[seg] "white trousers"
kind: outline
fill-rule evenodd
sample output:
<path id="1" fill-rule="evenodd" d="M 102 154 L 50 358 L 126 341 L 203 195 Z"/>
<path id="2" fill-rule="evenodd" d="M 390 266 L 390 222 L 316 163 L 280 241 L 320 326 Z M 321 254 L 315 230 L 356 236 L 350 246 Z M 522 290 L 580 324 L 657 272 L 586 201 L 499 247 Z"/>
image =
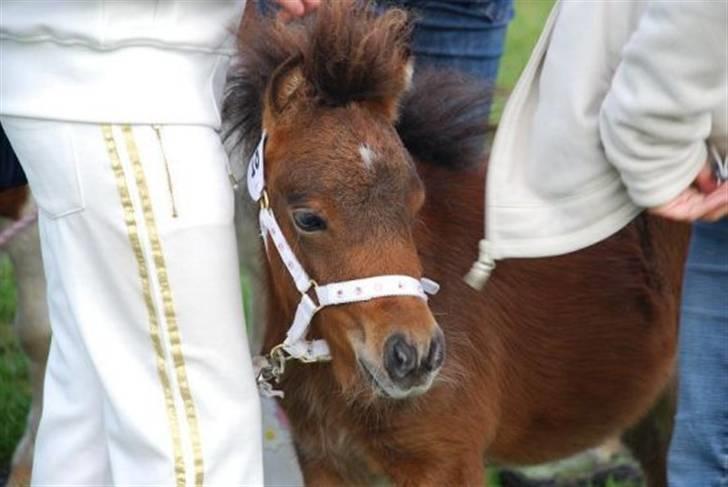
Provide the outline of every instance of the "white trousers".
<path id="1" fill-rule="evenodd" d="M 40 209 L 40 232 L 53 336 L 45 382 L 45 403 L 37 438 L 32 478 L 35 485 L 101 485 L 208 486 L 263 485 L 259 399 L 254 383 L 243 318 L 233 216 L 233 195 L 225 168 L 226 155 L 216 131 L 202 126 L 113 126 L 3 117 L 2 124 L 22 164 Z"/>

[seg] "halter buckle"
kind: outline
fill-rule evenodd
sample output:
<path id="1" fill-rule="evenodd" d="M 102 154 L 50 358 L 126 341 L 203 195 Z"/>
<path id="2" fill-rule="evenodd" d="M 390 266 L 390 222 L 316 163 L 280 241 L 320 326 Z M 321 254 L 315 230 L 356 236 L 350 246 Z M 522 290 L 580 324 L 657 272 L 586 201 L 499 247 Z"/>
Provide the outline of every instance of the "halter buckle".
<path id="1" fill-rule="evenodd" d="M 270 207 L 270 203 L 268 194 L 266 189 L 263 189 L 261 194 L 260 203 L 260 207 L 263 209 L 269 209 Z"/>
<path id="2" fill-rule="evenodd" d="M 278 397 L 283 398 L 284 395 L 282 391 L 274 389 L 273 383 L 279 383 L 281 377 L 285 371 L 285 367 L 286 361 L 290 359 L 283 348 L 283 344 L 279 344 L 272 349 L 267 355 L 260 357 L 256 357 L 258 372 L 256 376 L 256 382 L 261 393 L 267 397 Z"/>
<path id="3" fill-rule="evenodd" d="M 320 302 L 317 291 L 319 287 L 318 283 L 313 279 L 309 279 L 309 287 L 303 294 L 309 295 L 308 296 L 316 306 L 314 312 L 314 314 L 321 310 L 324 306 Z M 308 293 L 313 290 L 311 294 Z"/>
<path id="4" fill-rule="evenodd" d="M 272 349 L 266 356 L 261 357 L 264 362 L 260 365 L 260 369 L 255 380 L 260 384 L 266 382 L 275 381 L 277 384 L 285 371 L 285 363 L 291 357 L 287 356 L 282 344 L 279 344 Z"/>

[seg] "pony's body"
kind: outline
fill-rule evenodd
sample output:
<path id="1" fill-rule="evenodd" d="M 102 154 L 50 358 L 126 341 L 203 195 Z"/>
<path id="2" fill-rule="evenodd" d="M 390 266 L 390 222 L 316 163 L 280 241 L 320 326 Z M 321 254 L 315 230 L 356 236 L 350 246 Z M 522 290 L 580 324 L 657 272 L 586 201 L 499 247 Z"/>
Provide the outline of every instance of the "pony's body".
<path id="1" fill-rule="evenodd" d="M 280 385 L 307 484 L 357 485 L 383 473 L 400 485 L 483 485 L 483 459 L 517 463 L 534 463 L 562 457 L 594 445 L 638 423 L 669 384 L 674 366 L 679 291 L 687 234 L 685 227 L 641 216 L 617 234 L 587 249 L 560 257 L 500 262 L 481 293 L 469 288 L 462 279 L 475 258 L 482 231 L 487 96 L 479 86 L 447 73 L 419 74 L 412 84 L 405 13 L 394 9 L 378 17 L 352 1 L 323 2 L 317 17 L 288 27 L 262 21 L 244 28 L 239 68 L 228 95 L 226 113 L 250 154 L 264 129 L 268 136 L 265 154 L 266 209 L 278 219 L 282 233 L 309 276 L 322 284 L 381 275 L 427 276 L 441 283 L 443 290 L 426 305 L 423 300 L 397 296 L 326 308 L 315 315 L 310 336 L 327 340 L 333 361 L 316 364 L 289 363 Z M 283 341 L 301 295 L 269 242 L 266 353 Z M 655 486 L 664 483 L 665 435 L 648 449 L 656 456 L 651 464 L 642 456 Z M 430 360 L 444 333 L 447 350 L 445 362 Z"/>
<path id="2" fill-rule="evenodd" d="M 563 257 L 507 261 L 499 264 L 483 292 L 474 292 L 461 279 L 476 255 L 477 243 L 482 233 L 482 177 L 423 165 L 419 165 L 430 199 L 421 212 L 423 224 L 416 238 L 426 274 L 444 284 L 440 294 L 431 300 L 431 307 L 445 333 L 448 353 L 439 382 L 425 395 L 402 403 L 354 404 L 332 386 L 336 381 L 329 365 L 292 364 L 281 386 L 286 394 L 283 404 L 289 415 L 307 483 L 339 485 L 365 481 L 374 471 L 392 476 L 397 484 L 426 485 L 480 485 L 484 458 L 509 463 L 536 463 L 563 457 L 595 445 L 639 422 L 669 383 L 674 367 L 680 271 L 686 240 L 685 228 L 642 216 L 614 236 L 593 247 Z M 271 305 L 266 349 L 281 341 L 282 325 L 291 319 Z M 655 440 L 654 456 L 665 455 L 666 439 Z"/>

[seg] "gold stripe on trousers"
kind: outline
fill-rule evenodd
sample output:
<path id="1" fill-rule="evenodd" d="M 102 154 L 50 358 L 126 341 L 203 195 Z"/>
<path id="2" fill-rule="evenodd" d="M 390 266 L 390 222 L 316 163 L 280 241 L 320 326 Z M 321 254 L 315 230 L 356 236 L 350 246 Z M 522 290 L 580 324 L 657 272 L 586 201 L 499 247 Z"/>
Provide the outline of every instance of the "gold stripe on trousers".
<path id="1" fill-rule="evenodd" d="M 168 422 L 171 433 L 175 463 L 175 475 L 178 487 L 184 487 L 186 483 L 186 472 L 184 458 L 182 451 L 179 424 L 170 381 L 167 372 L 167 363 L 161 341 L 160 332 L 149 276 L 141 243 L 135 214 L 124 172 L 110 125 L 102 125 L 102 131 L 114 175 L 124 214 L 124 219 L 129 239 L 137 265 L 142 287 L 143 295 L 149 322 L 149 332 L 156 359 L 157 370 L 163 390 Z"/>
<path id="2" fill-rule="evenodd" d="M 181 345 L 181 338 L 164 255 L 157 227 L 148 186 L 131 126 L 125 125 L 121 127 L 137 190 L 151 251 L 154 271 L 160 290 L 170 349 L 178 386 L 178 392 L 182 399 L 188 426 L 195 472 L 195 485 L 200 486 L 204 484 L 204 464 L 196 408 L 192 396 L 187 376 L 186 367 Z M 123 207 L 130 240 L 138 266 L 150 324 L 150 335 L 156 356 L 158 371 L 164 392 L 168 420 L 172 436 L 175 461 L 175 473 L 178 487 L 186 486 L 186 470 L 177 413 L 173 397 L 170 379 L 167 373 L 167 364 L 161 339 L 160 330 L 149 277 L 147 263 L 141 244 L 133 206 L 129 193 L 129 188 L 113 137 L 111 126 L 103 125 L 103 130 Z"/>
<path id="3" fill-rule="evenodd" d="M 178 326 L 176 313 L 164 255 L 151 203 L 151 198 L 131 126 L 125 124 L 122 129 L 126 144 L 127 151 L 136 179 L 136 183 L 140 198 L 158 281 L 161 293 L 165 319 L 171 348 L 171 352 L 180 395 L 182 398 L 191 439 L 195 473 L 195 486 L 201 486 L 204 482 L 204 467 L 201 443 L 196 407 L 193 400 L 187 375 L 184 357 L 182 352 L 180 332 Z"/>

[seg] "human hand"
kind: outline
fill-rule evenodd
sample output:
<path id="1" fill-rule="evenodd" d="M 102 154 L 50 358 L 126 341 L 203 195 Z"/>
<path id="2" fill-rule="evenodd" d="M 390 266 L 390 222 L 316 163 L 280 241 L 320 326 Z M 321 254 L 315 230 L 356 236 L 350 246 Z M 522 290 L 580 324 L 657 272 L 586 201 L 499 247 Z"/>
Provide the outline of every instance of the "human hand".
<path id="1" fill-rule="evenodd" d="M 649 209 L 650 213 L 670 219 L 678 221 L 692 222 L 697 220 L 710 221 L 716 221 L 728 215 L 728 182 L 719 183 L 714 176 L 710 164 L 706 164 L 696 178 L 693 184 L 672 200 L 663 205 Z"/>
<path id="2" fill-rule="evenodd" d="M 321 0 L 276 0 L 276 2 L 281 9 L 278 14 L 278 18 L 284 22 L 288 22 L 298 17 L 301 17 L 317 9 L 320 4 Z"/>

